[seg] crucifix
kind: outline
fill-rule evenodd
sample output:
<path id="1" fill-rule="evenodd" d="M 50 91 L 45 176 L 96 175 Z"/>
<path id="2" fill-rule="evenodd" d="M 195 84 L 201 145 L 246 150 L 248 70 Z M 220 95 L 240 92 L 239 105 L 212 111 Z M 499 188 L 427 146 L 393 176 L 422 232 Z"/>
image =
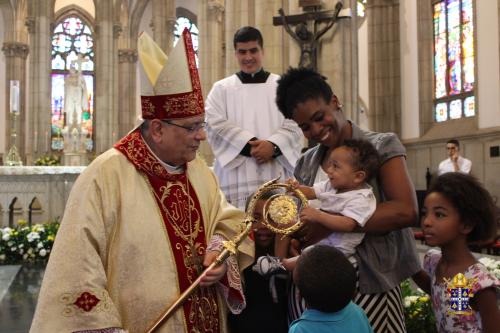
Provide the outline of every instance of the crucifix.
<path id="1" fill-rule="evenodd" d="M 342 9 L 343 5 L 342 1 L 338 1 L 334 10 L 320 11 L 321 7 L 321 0 L 299 0 L 299 5 L 305 12 L 301 14 L 286 16 L 282 8 L 279 9 L 280 16 L 273 17 L 273 25 L 276 26 L 282 25 L 287 32 L 299 45 L 301 50 L 299 66 L 317 70 L 317 52 L 321 37 L 329 30 L 333 27 L 337 20 L 351 17 L 351 13 L 350 9 Z M 296 27 L 293 31 L 291 26 Z"/>

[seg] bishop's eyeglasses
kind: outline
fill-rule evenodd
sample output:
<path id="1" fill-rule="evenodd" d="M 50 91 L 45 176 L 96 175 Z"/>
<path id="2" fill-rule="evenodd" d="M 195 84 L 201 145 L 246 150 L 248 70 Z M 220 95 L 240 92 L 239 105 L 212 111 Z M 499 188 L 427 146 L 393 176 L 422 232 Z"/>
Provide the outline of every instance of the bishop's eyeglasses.
<path id="1" fill-rule="evenodd" d="M 189 126 L 180 125 L 172 122 L 170 120 L 166 120 L 162 119 L 161 121 L 170 125 L 185 129 L 188 133 L 192 133 L 191 134 L 199 131 L 203 129 L 204 130 L 206 129 L 207 123 L 205 122 L 197 123 L 193 125 Z"/>

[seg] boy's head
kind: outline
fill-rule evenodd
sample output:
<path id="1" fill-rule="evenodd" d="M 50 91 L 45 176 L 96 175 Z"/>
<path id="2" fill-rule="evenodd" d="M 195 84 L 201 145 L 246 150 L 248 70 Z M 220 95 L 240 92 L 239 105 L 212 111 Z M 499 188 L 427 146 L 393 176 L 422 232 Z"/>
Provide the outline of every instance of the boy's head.
<path id="1" fill-rule="evenodd" d="M 235 51 L 235 56 L 238 62 L 241 71 L 248 74 L 253 74 L 259 71 L 262 67 L 264 54 L 263 47 L 263 39 L 259 30 L 250 26 L 246 26 L 239 29 L 235 34 L 233 39 L 233 43 Z"/>
<path id="2" fill-rule="evenodd" d="M 378 153 L 374 146 L 369 142 L 365 140 L 345 140 L 342 145 L 332 151 L 329 157 L 329 164 L 327 172 L 333 187 L 340 191 L 345 191 L 355 189 L 364 183 L 368 181 L 377 174 L 380 161 Z"/>
<path id="3" fill-rule="evenodd" d="M 294 281 L 298 288 L 302 297 L 304 298 L 309 308 L 315 309 L 323 312 L 330 313 L 339 311 L 349 304 L 354 296 L 356 280 L 355 269 L 342 252 L 333 247 L 322 245 L 315 245 L 303 251 L 298 260 L 297 265 L 293 272 Z"/>

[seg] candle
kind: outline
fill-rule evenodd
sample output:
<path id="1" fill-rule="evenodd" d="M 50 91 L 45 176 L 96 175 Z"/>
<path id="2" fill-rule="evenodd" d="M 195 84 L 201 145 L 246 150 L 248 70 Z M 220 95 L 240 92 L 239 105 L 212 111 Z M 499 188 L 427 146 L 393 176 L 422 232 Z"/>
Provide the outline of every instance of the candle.
<path id="1" fill-rule="evenodd" d="M 34 136 L 34 141 L 33 146 L 34 144 L 34 148 L 35 154 L 38 150 L 37 144 L 38 142 L 38 133 L 35 129 Z"/>
<path id="2" fill-rule="evenodd" d="M 49 149 L 49 145 L 48 144 L 49 142 L 48 131 L 45 131 L 45 153 L 47 153 Z"/>
<path id="3" fill-rule="evenodd" d="M 17 80 L 10 80 L 10 112 L 13 113 L 18 114 L 19 112 L 19 81 Z"/>

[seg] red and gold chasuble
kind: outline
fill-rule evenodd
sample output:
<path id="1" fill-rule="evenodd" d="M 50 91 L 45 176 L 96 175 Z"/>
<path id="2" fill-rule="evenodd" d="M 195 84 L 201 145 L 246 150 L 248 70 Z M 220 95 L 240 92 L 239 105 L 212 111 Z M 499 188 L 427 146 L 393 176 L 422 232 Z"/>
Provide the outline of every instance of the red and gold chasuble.
<path id="1" fill-rule="evenodd" d="M 189 287 L 203 271 L 203 260 L 207 245 L 204 225 L 199 201 L 194 190 L 187 177 L 187 170 L 181 174 L 169 174 L 147 147 L 138 128 L 120 140 L 114 147 L 126 156 L 129 161 L 141 172 L 145 175 L 150 184 L 165 225 L 169 240 L 170 246 L 175 258 L 179 288 L 181 293 Z M 183 305 L 184 315 L 188 332 L 220 332 L 220 326 L 216 290 L 214 286 L 207 288 L 197 288 Z"/>

